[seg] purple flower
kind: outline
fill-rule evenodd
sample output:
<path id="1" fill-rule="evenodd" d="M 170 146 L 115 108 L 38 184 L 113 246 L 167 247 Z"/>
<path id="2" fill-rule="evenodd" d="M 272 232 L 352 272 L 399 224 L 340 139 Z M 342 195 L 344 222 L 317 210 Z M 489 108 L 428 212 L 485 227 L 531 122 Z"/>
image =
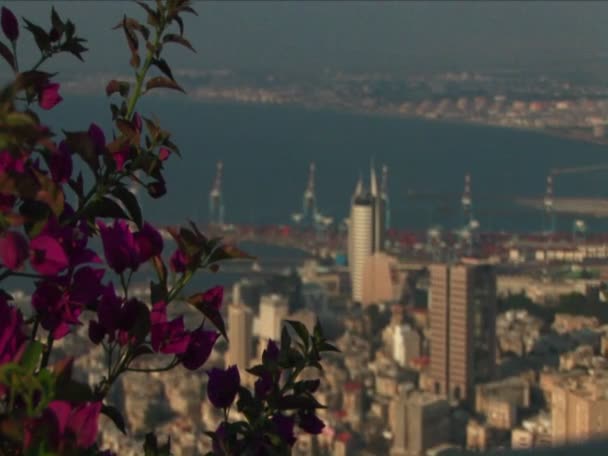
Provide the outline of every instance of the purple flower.
<path id="1" fill-rule="evenodd" d="M 107 226 L 99 220 L 98 225 L 100 230 L 105 257 L 108 264 L 116 273 L 120 274 L 126 269 L 136 270 L 139 265 L 139 258 L 137 246 L 133 234 L 130 230 L 128 224 L 123 220 L 116 220 L 111 228 Z"/>
<path id="2" fill-rule="evenodd" d="M 134 238 L 139 252 L 139 260 L 142 264 L 151 258 L 160 255 L 163 249 L 163 239 L 159 232 L 151 225 L 146 222 L 143 226 L 142 229 L 134 234 Z"/>
<path id="3" fill-rule="evenodd" d="M 170 267 L 174 272 L 178 273 L 182 273 L 186 271 L 188 263 L 188 257 L 184 252 L 178 249 L 170 256 Z"/>
<path id="4" fill-rule="evenodd" d="M 73 409 L 66 428 L 76 436 L 76 446 L 80 448 L 88 448 L 95 444 L 98 432 L 98 421 L 102 406 L 102 402 L 92 402 L 87 404 L 83 404 Z"/>
<path id="5" fill-rule="evenodd" d="M 53 180 L 58 183 L 64 183 L 68 181 L 72 173 L 72 154 L 66 142 L 62 140 L 57 149 L 52 152 L 49 161 L 49 167 Z"/>
<path id="6" fill-rule="evenodd" d="M 179 317 L 171 321 L 167 321 L 166 310 L 167 304 L 162 301 L 154 304 L 150 315 L 151 331 L 151 343 L 152 347 L 155 352 L 179 354 L 184 353 L 187 349 L 191 339 L 190 334 L 186 331 L 183 320 L 183 317 Z"/>
<path id="7" fill-rule="evenodd" d="M 2 6 L 1 13 L 1 23 L 2 31 L 9 41 L 14 42 L 16 41 L 19 35 L 19 28 L 17 19 L 10 9 Z"/>
<path id="8" fill-rule="evenodd" d="M 126 345 L 129 341 L 129 332 L 135 326 L 139 301 L 132 299 L 125 301 L 116 295 L 113 285 L 111 284 L 103 289 L 101 300 L 97 307 L 97 315 L 98 321 L 91 320 L 89 323 L 89 337 L 93 343 L 98 344 L 107 335 L 110 341 L 118 340 L 120 345 Z"/>
<path id="9" fill-rule="evenodd" d="M 0 365 L 13 361 L 18 355 L 23 347 L 27 337 L 22 331 L 23 319 L 20 311 L 14 307 L 10 306 L 4 297 L 0 297 L 0 315 L 3 315 L 0 319 Z"/>
<path id="10" fill-rule="evenodd" d="M 46 234 L 42 234 L 31 240 L 30 245 L 30 250 L 31 254 L 30 261 L 32 268 L 42 275 L 49 276 L 55 276 L 69 265 L 69 260 L 63 248 L 57 240 L 51 236 Z"/>
<path id="11" fill-rule="evenodd" d="M 39 100 L 39 105 L 42 109 L 46 110 L 50 110 L 63 100 L 59 93 L 60 84 L 56 83 L 46 83 L 41 89 L 38 94 Z"/>
<path id="12" fill-rule="evenodd" d="M 309 434 L 320 434 L 325 426 L 325 425 L 314 413 L 310 412 L 299 412 L 299 427 Z"/>
<path id="13" fill-rule="evenodd" d="M 105 136 L 102 129 L 95 123 L 91 123 L 88 130 L 88 134 L 95 146 L 97 154 L 101 155 L 104 153 L 106 145 Z"/>
<path id="14" fill-rule="evenodd" d="M 201 367 L 207 360 L 211 354 L 213 347 L 219 336 L 219 333 L 212 331 L 206 331 L 200 328 L 190 333 L 190 342 L 185 352 L 178 356 L 184 367 L 189 370 L 195 370 Z"/>
<path id="15" fill-rule="evenodd" d="M 217 408 L 225 409 L 230 406 L 233 402 L 240 386 L 240 378 L 238 369 L 236 365 L 234 365 L 225 370 L 215 368 L 208 372 L 209 379 L 207 387 L 207 391 L 208 397 L 212 404 Z"/>
<path id="16" fill-rule="evenodd" d="M 133 116 L 132 124 L 134 128 L 137 132 L 141 132 L 142 126 L 142 120 L 140 115 L 136 112 Z"/>
<path id="17" fill-rule="evenodd" d="M 296 438 L 294 434 L 294 427 L 295 421 L 293 417 L 288 417 L 279 413 L 277 413 L 272 417 L 271 422 L 274 424 L 276 431 L 280 438 L 290 446 L 292 446 L 296 442 Z"/>
<path id="18" fill-rule="evenodd" d="M 88 266 L 86 266 L 77 270 L 74 275 L 70 292 L 71 301 L 85 308 L 92 309 L 96 309 L 97 307 L 96 303 L 104 288 L 101 283 L 101 281 L 105 273 L 104 269 L 94 269 Z"/>
<path id="19" fill-rule="evenodd" d="M 27 241 L 23 235 L 14 231 L 8 231 L 5 235 L 0 238 L 0 259 L 5 267 L 12 270 L 17 270 L 22 267 L 29 254 L 29 249 Z"/>
<path id="20" fill-rule="evenodd" d="M 269 339 L 267 345 L 266 349 L 262 352 L 262 361 L 264 364 L 269 363 L 274 363 L 278 361 L 280 351 L 278 346 L 273 340 Z"/>
<path id="21" fill-rule="evenodd" d="M 223 300 L 224 288 L 221 286 L 216 286 L 204 292 L 202 298 L 203 302 L 210 306 L 212 308 L 218 311 L 220 310 Z"/>
<path id="22" fill-rule="evenodd" d="M 38 283 L 31 300 L 32 306 L 41 318 L 41 324 L 43 328 L 51 332 L 54 339 L 60 339 L 69 333 L 70 326 L 79 324 L 79 317 L 82 311 L 81 307 L 71 302 L 69 295 L 60 288 L 58 284 L 46 281 Z"/>

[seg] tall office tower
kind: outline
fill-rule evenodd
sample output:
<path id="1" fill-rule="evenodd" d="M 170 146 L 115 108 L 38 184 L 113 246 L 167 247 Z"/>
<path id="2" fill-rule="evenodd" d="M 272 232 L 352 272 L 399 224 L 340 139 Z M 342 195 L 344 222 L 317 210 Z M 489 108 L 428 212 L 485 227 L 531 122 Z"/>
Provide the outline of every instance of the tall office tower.
<path id="1" fill-rule="evenodd" d="M 373 200 L 368 192 L 366 192 L 360 178 L 351 202 L 351 208 L 348 237 L 349 249 L 348 253 L 351 277 L 352 299 L 357 302 L 361 302 L 363 295 L 363 271 L 366 260 L 373 252 Z"/>
<path id="2" fill-rule="evenodd" d="M 492 267 L 485 265 L 451 265 L 431 265 L 431 280 L 429 298 L 429 307 L 431 330 L 431 360 L 430 373 L 435 385 L 435 392 L 446 395 L 451 399 L 462 400 L 472 397 L 472 389 L 475 383 L 488 380 L 493 376 L 495 367 L 496 333 L 495 327 L 496 311 L 496 276 Z"/>
<path id="3" fill-rule="evenodd" d="M 229 344 L 226 362 L 227 366 L 236 364 L 241 371 L 250 367 L 252 356 L 252 344 L 253 312 L 245 305 L 237 301 L 233 301 L 228 307 L 228 332 Z"/>
<path id="4" fill-rule="evenodd" d="M 278 294 L 266 294 L 261 297 L 260 304 L 260 311 L 259 326 L 258 330 L 260 338 L 266 340 L 270 339 L 278 341 L 280 338 L 283 320 L 289 315 L 289 307 L 287 298 Z"/>
<path id="5" fill-rule="evenodd" d="M 351 209 L 349 222 L 348 249 L 352 289 L 352 299 L 356 302 L 362 302 L 363 294 L 363 283 L 364 269 L 367 258 L 375 252 L 380 252 L 384 249 L 385 227 L 385 221 L 384 200 L 378 188 L 375 170 L 372 165 L 370 173 L 370 190 L 368 191 L 364 188 L 362 178 L 359 179 L 351 201 Z"/>
<path id="6" fill-rule="evenodd" d="M 372 205 L 373 211 L 373 252 L 379 252 L 384 250 L 385 232 L 385 220 L 386 214 L 385 212 L 386 202 L 378 187 L 375 166 L 374 168 L 373 161 L 370 170 L 370 191 L 373 203 Z"/>
<path id="7" fill-rule="evenodd" d="M 421 339 L 419 333 L 414 329 L 408 325 L 400 325 L 393 328 L 393 358 L 401 367 L 408 367 L 411 360 L 420 356 Z"/>

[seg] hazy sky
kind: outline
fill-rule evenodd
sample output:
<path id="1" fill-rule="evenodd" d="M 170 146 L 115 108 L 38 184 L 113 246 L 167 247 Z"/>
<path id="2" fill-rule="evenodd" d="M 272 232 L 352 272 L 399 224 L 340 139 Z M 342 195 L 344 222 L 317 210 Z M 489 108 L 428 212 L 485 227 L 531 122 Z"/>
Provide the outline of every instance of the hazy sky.
<path id="1" fill-rule="evenodd" d="M 450 66 L 527 65 L 533 63 L 567 65 L 608 55 L 608 2 L 471 1 L 387 2 L 330 2 L 305 0 L 297 2 L 256 2 L 252 1 L 194 2 L 200 16 L 187 19 L 187 35 L 199 53 L 194 55 L 176 49 L 167 59 L 178 67 L 214 67 L 315 70 L 326 67 L 390 70 L 403 68 L 424 70 L 432 66 Z M 47 19 L 50 6 L 54 5 L 61 14 L 71 17 L 80 28 L 81 34 L 90 40 L 91 51 L 86 69 L 105 69 L 113 60 L 127 61 L 122 33 L 110 29 L 124 13 L 131 14 L 144 10 L 125 1 L 73 1 L 25 1 L 5 2 L 19 15 L 27 16 L 40 23 Z"/>

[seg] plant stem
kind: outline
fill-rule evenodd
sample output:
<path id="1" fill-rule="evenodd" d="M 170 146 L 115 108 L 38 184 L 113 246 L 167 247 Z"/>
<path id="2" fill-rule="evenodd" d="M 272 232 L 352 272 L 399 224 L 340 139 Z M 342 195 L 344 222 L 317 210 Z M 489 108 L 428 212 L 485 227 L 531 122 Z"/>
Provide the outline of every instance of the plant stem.
<path id="1" fill-rule="evenodd" d="M 170 364 L 161 368 L 134 368 L 128 367 L 124 370 L 134 372 L 151 373 L 156 372 L 161 372 L 170 370 L 178 364 L 178 360 L 174 359 Z"/>
<path id="2" fill-rule="evenodd" d="M 161 25 L 156 30 L 154 42 L 151 48 L 147 50 L 145 61 L 139 72 L 136 73 L 136 80 L 135 89 L 128 102 L 127 108 L 126 119 L 131 120 L 136 105 L 142 93 L 143 82 L 152 62 L 154 52 L 160 44 L 160 39 L 165 27 L 164 21 L 161 21 Z"/>
<path id="3" fill-rule="evenodd" d="M 54 340 L 51 331 L 49 331 L 47 338 L 47 344 L 46 348 L 43 353 L 43 356 L 41 362 L 41 369 L 45 368 L 48 364 Z"/>
<path id="4" fill-rule="evenodd" d="M 17 57 L 16 45 L 16 41 L 12 41 L 11 43 L 14 60 L 15 68 L 15 73 L 19 73 L 18 56 Z"/>
<path id="5" fill-rule="evenodd" d="M 36 317 L 34 321 L 33 328 L 32 326 L 31 340 L 34 341 L 36 340 L 36 336 L 39 324 L 39 319 Z"/>

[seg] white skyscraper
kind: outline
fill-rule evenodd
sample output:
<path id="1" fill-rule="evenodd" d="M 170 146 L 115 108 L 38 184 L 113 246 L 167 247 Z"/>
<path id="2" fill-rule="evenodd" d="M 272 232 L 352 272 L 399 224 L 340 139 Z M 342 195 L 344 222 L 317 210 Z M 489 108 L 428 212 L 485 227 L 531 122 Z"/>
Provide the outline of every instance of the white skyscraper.
<path id="1" fill-rule="evenodd" d="M 258 332 L 260 337 L 265 340 L 271 339 L 277 341 L 280 339 L 283 320 L 289 315 L 289 307 L 287 298 L 277 294 L 269 294 L 261 296 L 260 305 L 260 311 Z"/>
<path id="2" fill-rule="evenodd" d="M 372 165 L 370 173 L 370 192 L 364 188 L 362 179 L 359 178 L 351 203 L 351 211 L 348 226 L 348 253 L 351 277 L 352 299 L 356 302 L 362 302 L 363 294 L 363 278 L 364 268 L 367 258 L 375 252 L 383 250 L 384 242 L 384 217 L 384 204 L 378 188 L 375 171 Z"/>

